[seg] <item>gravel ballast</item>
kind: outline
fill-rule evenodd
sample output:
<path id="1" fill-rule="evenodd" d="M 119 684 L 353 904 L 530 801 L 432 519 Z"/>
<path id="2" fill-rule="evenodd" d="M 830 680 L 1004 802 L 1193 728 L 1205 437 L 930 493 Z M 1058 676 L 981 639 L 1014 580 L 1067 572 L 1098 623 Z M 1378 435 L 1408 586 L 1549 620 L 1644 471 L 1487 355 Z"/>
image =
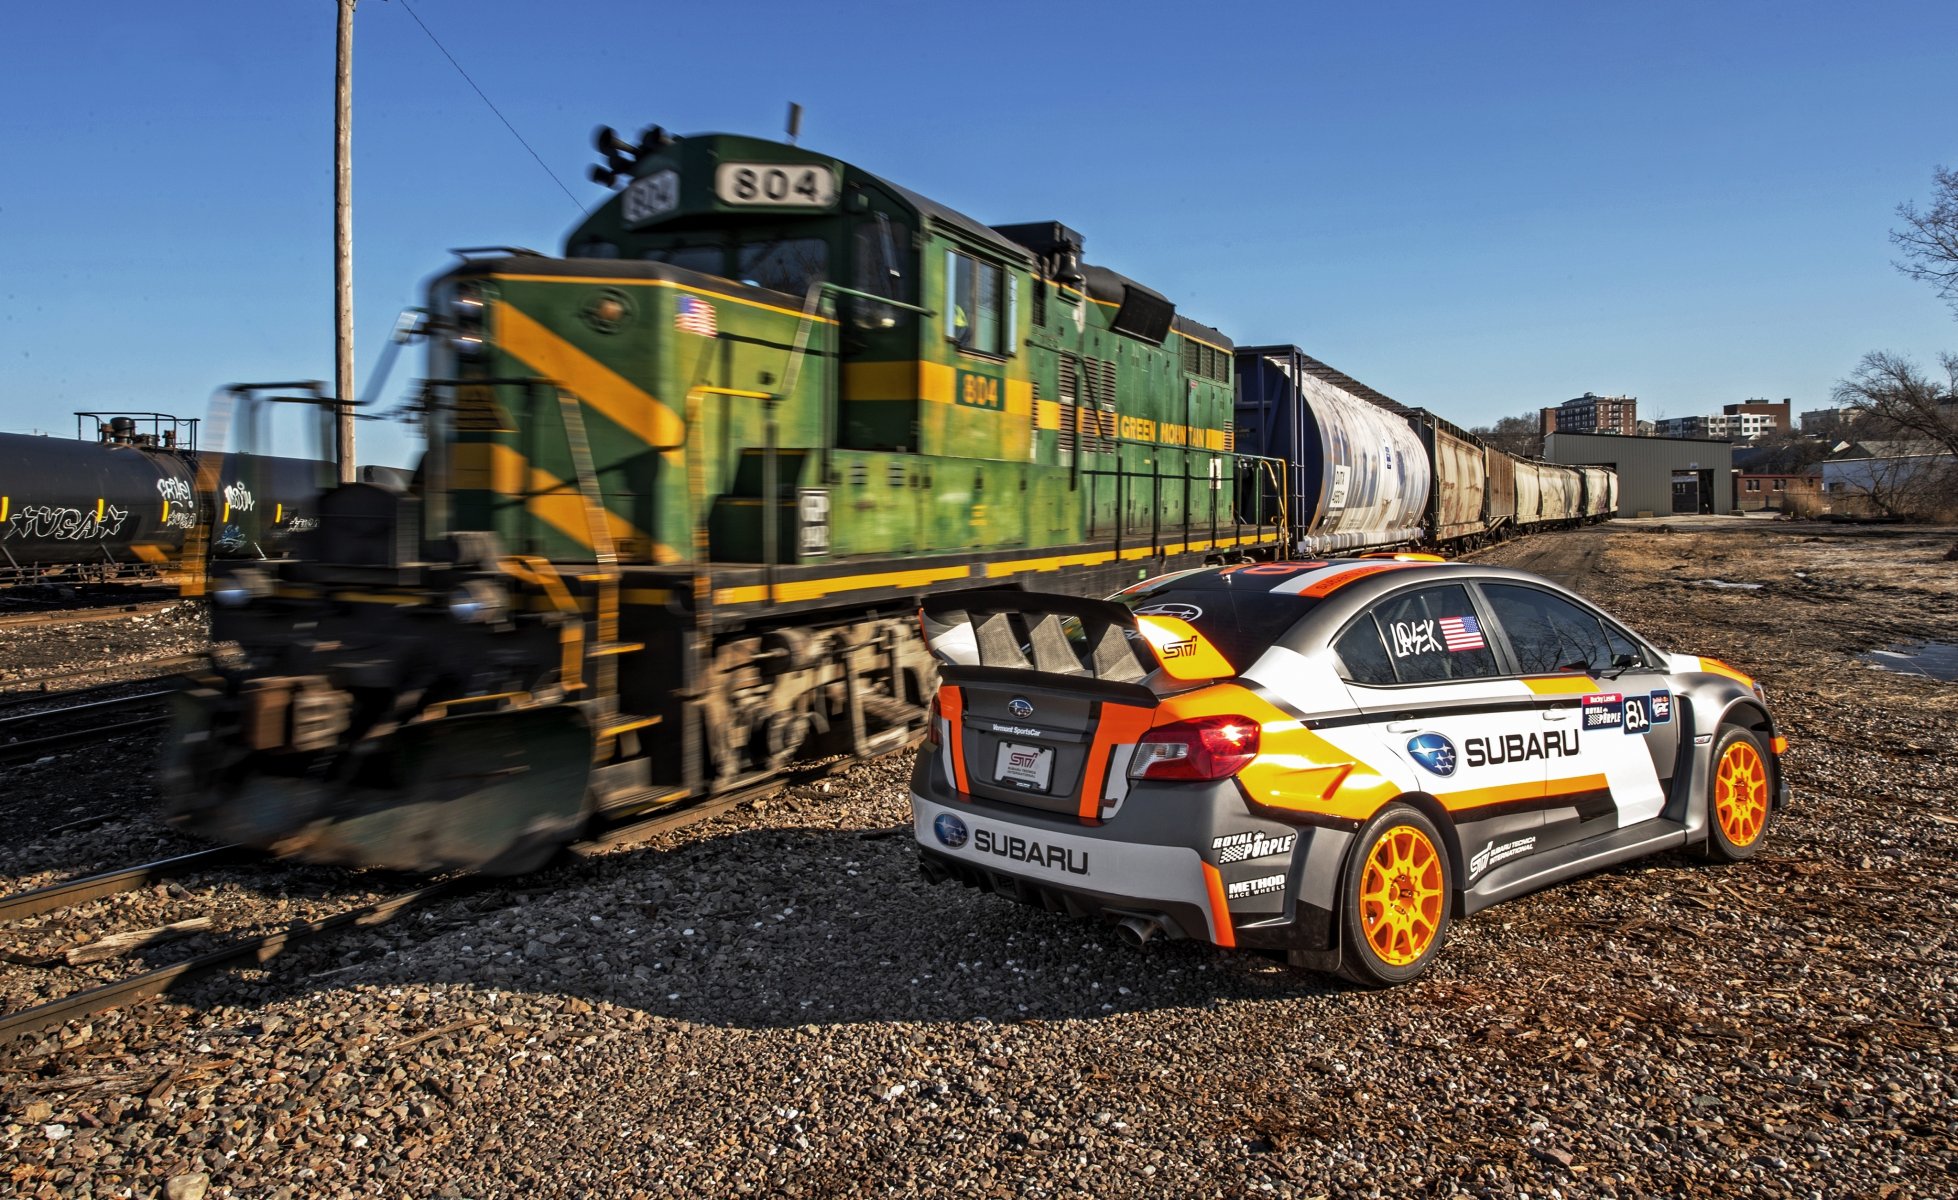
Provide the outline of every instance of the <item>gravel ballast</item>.
<path id="1" fill-rule="evenodd" d="M 1623 524 L 1518 542 L 1483 556 L 1555 572 L 1669 648 L 1716 655 L 1759 675 L 1793 745 L 1787 762 L 1798 795 L 1757 860 L 1724 868 L 1666 855 L 1570 882 L 1455 923 L 1439 965 L 1415 985 L 1378 993 L 1187 942 L 1126 949 L 1112 930 L 920 879 L 909 839 L 905 759 L 884 760 L 675 834 L 466 895 L 159 1000 L 0 1050 L 0 1192 L 32 1196 L 1515 1196 L 1947 1196 L 1958 1192 L 1951 990 L 1958 911 L 1952 685 L 1876 670 L 1855 656 L 1889 641 L 1958 629 L 1958 574 L 1940 559 L 1952 536 L 1735 521 L 1708 530 Z M 1711 575 L 1761 589 L 1696 587 Z"/>

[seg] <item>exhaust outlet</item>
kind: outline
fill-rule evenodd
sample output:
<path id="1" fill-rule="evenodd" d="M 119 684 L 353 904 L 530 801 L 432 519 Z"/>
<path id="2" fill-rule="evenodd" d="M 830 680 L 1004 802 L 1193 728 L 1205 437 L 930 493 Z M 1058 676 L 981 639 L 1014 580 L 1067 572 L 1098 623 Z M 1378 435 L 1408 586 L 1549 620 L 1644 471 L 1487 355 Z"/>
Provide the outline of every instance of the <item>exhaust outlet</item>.
<path id="1" fill-rule="evenodd" d="M 1133 916 L 1125 916 L 1118 921 L 1118 930 L 1131 947 L 1141 947 L 1163 931 L 1162 923 L 1156 919 Z"/>

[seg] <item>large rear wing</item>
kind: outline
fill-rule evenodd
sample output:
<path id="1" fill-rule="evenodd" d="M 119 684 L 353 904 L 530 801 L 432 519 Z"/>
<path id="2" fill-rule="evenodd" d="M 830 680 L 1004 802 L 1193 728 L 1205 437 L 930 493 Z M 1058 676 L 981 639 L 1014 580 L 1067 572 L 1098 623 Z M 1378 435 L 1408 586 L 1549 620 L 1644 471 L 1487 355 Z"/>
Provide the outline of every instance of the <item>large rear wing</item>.
<path id="1" fill-rule="evenodd" d="M 1216 649 L 1185 621 L 1165 616 L 1139 616 L 1118 602 L 992 586 L 943 594 L 925 599 L 920 611 L 922 631 L 947 683 L 1017 687 L 1048 685 L 1128 703 L 1154 704 L 1158 697 L 1146 682 L 1158 671 L 1184 682 L 1230 677 L 1234 673 Z"/>

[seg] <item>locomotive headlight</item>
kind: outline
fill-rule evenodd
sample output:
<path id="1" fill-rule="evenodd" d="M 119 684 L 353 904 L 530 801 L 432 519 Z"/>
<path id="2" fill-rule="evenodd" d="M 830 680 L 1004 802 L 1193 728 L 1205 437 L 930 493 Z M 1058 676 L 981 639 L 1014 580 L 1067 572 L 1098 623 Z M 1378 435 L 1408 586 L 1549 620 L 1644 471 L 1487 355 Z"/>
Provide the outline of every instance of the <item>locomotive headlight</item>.
<path id="1" fill-rule="evenodd" d="M 481 356 L 485 350 L 484 328 L 487 315 L 487 298 L 481 286 L 472 282 L 463 282 L 456 286 L 448 301 L 448 313 L 452 331 L 449 340 L 452 347 L 461 357 L 474 359 Z"/>
<path id="2" fill-rule="evenodd" d="M 505 592 L 494 584 L 484 580 L 476 580 L 465 584 L 451 593 L 448 599 L 448 609 L 451 616 L 459 622 L 489 624 L 501 621 L 507 612 L 508 602 Z"/>
<path id="3" fill-rule="evenodd" d="M 272 594 L 272 580 L 261 571 L 250 569 L 241 569 L 223 578 L 216 583 L 211 592 L 213 602 L 218 606 L 230 608 L 242 608 L 254 600 Z"/>

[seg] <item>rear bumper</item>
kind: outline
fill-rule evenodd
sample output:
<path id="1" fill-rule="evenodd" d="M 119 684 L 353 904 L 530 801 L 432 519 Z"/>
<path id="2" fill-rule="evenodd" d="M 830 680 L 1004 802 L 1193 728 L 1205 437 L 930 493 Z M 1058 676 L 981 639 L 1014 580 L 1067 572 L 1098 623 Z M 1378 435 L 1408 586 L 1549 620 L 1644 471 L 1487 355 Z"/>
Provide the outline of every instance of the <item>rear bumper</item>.
<path id="1" fill-rule="evenodd" d="M 1284 951 L 1325 951 L 1332 946 L 1334 896 L 1352 833 L 1340 828 L 1290 825 L 1252 814 L 1234 784 L 1136 784 L 1116 816 L 1097 822 L 974 798 L 948 788 L 932 754 L 921 754 L 911 793 L 914 833 L 925 874 L 932 882 L 951 880 L 1055 912 L 1106 920 L 1136 917 L 1157 922 L 1167 935 L 1230 947 Z"/>

